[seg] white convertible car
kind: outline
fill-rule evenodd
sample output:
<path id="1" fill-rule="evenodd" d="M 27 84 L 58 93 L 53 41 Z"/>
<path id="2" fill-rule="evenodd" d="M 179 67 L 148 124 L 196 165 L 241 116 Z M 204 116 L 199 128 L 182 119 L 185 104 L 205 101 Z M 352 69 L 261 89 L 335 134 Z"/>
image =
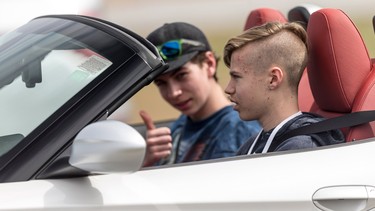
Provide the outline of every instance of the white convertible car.
<path id="1" fill-rule="evenodd" d="M 160 211 L 207 210 L 301 211 L 324 210 L 346 211 L 375 210 L 375 169 L 370 165 L 375 159 L 374 123 L 366 123 L 343 129 L 349 143 L 311 149 L 252 155 L 155 167 L 141 168 L 145 152 L 145 140 L 139 132 L 143 129 L 106 118 L 115 110 L 167 68 L 154 46 L 135 33 L 109 22 L 89 17 L 68 15 L 54 15 L 35 18 L 25 25 L 0 37 L 0 210 L 155 210 Z M 301 98 L 302 110 L 316 112 L 328 117 L 343 116 L 352 113 L 375 109 L 375 68 L 360 35 L 348 17 L 341 11 L 333 9 L 321 9 L 311 15 L 307 28 L 311 40 L 311 59 L 300 92 L 305 94 Z"/>

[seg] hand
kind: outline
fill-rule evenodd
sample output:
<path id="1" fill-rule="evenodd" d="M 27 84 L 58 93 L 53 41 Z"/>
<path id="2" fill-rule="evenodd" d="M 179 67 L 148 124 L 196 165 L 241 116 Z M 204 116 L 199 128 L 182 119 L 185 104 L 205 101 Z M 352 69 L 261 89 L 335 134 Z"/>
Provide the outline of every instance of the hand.
<path id="1" fill-rule="evenodd" d="M 172 140 L 170 128 L 166 127 L 156 128 L 151 118 L 148 113 L 144 111 L 140 111 L 140 115 L 147 128 L 146 139 L 146 155 L 143 164 L 144 167 L 151 166 L 161 159 L 167 157 L 171 154 L 172 144 Z"/>

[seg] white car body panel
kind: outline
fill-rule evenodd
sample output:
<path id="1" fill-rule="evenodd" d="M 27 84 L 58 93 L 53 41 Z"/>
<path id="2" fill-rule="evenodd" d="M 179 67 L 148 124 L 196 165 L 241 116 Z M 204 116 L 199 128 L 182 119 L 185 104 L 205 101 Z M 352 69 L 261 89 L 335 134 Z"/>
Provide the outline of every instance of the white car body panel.
<path id="1" fill-rule="evenodd" d="M 374 191 L 375 181 L 375 169 L 369 166 L 369 162 L 375 159 L 375 141 L 362 141 L 352 144 L 345 144 L 309 151 L 276 153 L 251 157 L 244 159 L 225 159 L 214 162 L 197 162 L 191 165 L 177 165 L 169 167 L 147 169 L 131 174 L 111 174 L 69 179 L 43 180 L 0 184 L 1 193 L 9 193 L 0 197 L 0 210 L 146 210 L 264 210 L 271 211 L 275 210 L 296 211 L 319 210 L 314 204 L 312 199 L 315 192 L 319 189 L 326 187 L 337 186 L 357 190 L 367 186 L 370 193 Z M 347 193 L 348 197 L 352 197 L 351 206 L 340 210 L 361 210 L 366 206 L 367 200 Z M 349 200 L 335 200 L 335 191 L 330 195 L 332 204 L 344 204 Z M 338 197 L 346 194 L 339 192 Z M 21 198 L 23 203 L 17 203 Z"/>

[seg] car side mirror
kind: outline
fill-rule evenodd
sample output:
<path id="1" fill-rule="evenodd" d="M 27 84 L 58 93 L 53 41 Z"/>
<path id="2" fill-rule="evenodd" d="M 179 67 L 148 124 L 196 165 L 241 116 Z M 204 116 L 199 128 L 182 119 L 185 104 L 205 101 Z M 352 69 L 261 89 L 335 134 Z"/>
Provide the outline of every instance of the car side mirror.
<path id="1" fill-rule="evenodd" d="M 146 150 L 146 142 L 140 133 L 132 127 L 122 122 L 114 120 L 104 120 L 87 125 L 78 133 L 73 142 L 71 155 L 69 159 L 70 165 L 92 173 L 110 173 L 131 172 L 138 171 L 142 166 L 142 165 Z"/>

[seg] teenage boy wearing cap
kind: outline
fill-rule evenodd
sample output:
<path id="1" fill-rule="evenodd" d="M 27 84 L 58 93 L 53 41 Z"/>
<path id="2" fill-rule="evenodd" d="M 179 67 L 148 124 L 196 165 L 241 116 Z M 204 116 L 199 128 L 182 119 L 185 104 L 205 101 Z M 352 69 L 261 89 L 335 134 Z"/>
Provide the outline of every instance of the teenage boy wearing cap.
<path id="1" fill-rule="evenodd" d="M 235 155 L 239 147 L 251 136 L 259 132 L 260 127 L 257 121 L 246 122 L 241 120 L 223 91 L 217 80 L 216 74 L 218 58 L 211 49 L 209 42 L 201 30 L 191 24 L 179 22 L 165 24 L 148 35 L 147 39 L 157 47 L 163 59 L 169 64 L 169 68 L 161 75 L 156 78 L 154 82 L 163 98 L 172 106 L 181 112 L 180 117 L 172 124 L 171 128 L 166 127 L 156 128 L 153 123 L 152 119 L 144 110 L 140 114 L 147 128 L 147 149 L 143 166 L 148 166 L 204 160 L 231 156 Z"/>

